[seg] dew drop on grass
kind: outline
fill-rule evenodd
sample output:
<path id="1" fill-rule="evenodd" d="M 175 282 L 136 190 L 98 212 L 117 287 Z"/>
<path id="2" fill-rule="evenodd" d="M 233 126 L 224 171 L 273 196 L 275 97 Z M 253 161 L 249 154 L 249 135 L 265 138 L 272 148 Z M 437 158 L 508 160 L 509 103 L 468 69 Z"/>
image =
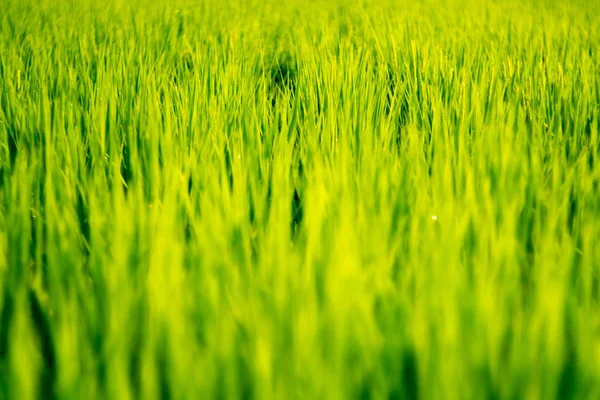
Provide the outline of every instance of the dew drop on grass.
<path id="1" fill-rule="evenodd" d="M 432 215 L 431 219 L 433 220 L 431 221 L 436 221 L 438 220 L 438 216 L 436 215 Z"/>

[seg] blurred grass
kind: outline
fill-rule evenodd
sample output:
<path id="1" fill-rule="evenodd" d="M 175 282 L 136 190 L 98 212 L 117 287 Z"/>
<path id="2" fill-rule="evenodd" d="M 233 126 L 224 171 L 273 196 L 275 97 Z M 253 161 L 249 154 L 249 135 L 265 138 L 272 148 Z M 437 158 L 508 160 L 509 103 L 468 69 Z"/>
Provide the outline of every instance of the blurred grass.
<path id="1" fill-rule="evenodd" d="M 598 2 L 436 1 L 185 1 L 0 1 L 0 398 L 308 398 L 457 398 L 599 398 L 600 390 L 599 240 L 600 236 L 600 66 Z"/>

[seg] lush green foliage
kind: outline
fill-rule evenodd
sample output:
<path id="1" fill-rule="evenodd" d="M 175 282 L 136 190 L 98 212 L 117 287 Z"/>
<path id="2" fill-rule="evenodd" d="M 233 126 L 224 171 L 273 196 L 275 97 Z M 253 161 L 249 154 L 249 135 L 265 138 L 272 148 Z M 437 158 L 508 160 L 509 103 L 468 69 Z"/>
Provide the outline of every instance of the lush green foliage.
<path id="1" fill-rule="evenodd" d="M 402 3 L 390 0 L 354 2 L 210 0 L 200 1 L 66 1 L 0 0 L 0 398 L 296 398 L 600 398 L 600 21 L 596 2 L 427 1 Z"/>

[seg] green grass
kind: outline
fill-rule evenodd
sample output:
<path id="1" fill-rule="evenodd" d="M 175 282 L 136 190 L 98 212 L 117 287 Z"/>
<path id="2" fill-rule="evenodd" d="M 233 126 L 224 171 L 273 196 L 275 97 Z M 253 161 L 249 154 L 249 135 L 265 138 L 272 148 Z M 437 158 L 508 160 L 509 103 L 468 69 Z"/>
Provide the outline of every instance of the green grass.
<path id="1" fill-rule="evenodd" d="M 282 399 L 435 399 L 600 398 L 600 8 L 598 2 L 523 1 L 326 1 L 226 0 L 185 1 L 0 0 L 0 398 L 121 399 L 275 398 Z"/>

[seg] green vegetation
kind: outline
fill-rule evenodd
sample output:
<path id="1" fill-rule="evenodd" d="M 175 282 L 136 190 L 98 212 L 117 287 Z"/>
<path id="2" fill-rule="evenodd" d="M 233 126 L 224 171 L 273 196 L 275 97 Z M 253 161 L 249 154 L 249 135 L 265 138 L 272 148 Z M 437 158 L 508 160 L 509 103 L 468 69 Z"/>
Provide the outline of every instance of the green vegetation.
<path id="1" fill-rule="evenodd" d="M 600 398 L 600 15 L 598 2 L 523 1 L 340 1 L 212 0 L 200 1 L 0 0 L 0 398 L 121 399 L 277 398 L 282 399 L 434 399 Z"/>

